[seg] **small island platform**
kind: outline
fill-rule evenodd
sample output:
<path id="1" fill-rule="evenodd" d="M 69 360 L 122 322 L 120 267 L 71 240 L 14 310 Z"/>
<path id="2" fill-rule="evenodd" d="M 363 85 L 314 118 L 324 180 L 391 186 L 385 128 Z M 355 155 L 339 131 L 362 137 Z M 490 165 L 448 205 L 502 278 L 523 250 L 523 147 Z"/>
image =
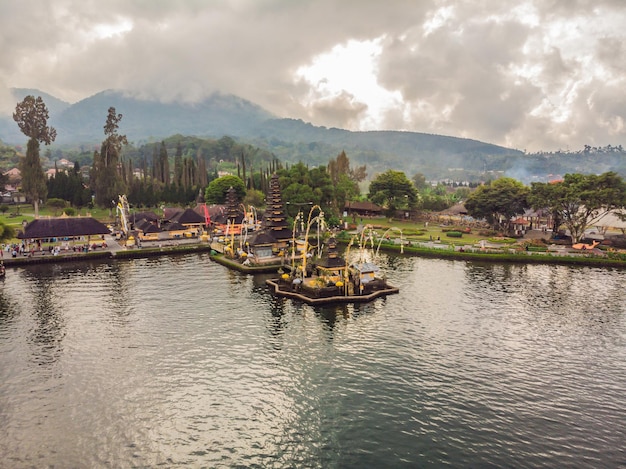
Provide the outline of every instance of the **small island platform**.
<path id="1" fill-rule="evenodd" d="M 383 287 L 364 294 L 341 294 L 341 289 L 337 288 L 332 291 L 323 291 L 324 289 L 311 290 L 303 289 L 294 290 L 291 284 L 284 282 L 279 279 L 267 279 L 266 284 L 274 289 L 273 293 L 278 296 L 299 300 L 311 305 L 316 305 L 354 303 L 364 303 L 369 302 L 377 298 L 398 293 L 400 289 L 387 284 Z"/>

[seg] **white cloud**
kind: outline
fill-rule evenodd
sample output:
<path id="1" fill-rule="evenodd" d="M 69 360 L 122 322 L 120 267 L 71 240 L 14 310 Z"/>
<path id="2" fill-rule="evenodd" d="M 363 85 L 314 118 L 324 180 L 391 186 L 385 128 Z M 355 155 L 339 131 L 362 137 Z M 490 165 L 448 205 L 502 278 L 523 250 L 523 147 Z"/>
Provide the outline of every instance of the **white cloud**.
<path id="1" fill-rule="evenodd" d="M 341 2 L 326 0 L 312 2 L 237 0 L 210 2 L 199 0 L 158 1 L 144 0 L 111 0 L 105 3 L 95 0 L 29 0 L 21 2 L 0 2 L 0 111 L 8 109 L 6 87 L 34 87 L 71 102 L 109 88 L 124 89 L 141 96 L 195 101 L 217 90 L 246 98 L 281 116 L 307 119 L 316 124 L 354 129 L 399 129 L 463 136 L 530 150 L 626 143 L 623 90 L 626 79 L 626 32 L 626 4 L 620 0 L 527 0 L 499 1 L 414 0 Z"/>

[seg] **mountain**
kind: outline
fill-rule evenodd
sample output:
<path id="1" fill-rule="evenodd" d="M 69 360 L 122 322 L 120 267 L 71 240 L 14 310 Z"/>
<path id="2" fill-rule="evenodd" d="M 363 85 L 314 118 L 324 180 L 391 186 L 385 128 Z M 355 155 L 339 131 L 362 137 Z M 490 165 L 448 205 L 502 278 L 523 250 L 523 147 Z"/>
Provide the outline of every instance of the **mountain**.
<path id="1" fill-rule="evenodd" d="M 45 103 L 51 117 L 56 116 L 71 106 L 71 104 L 61 100 L 47 93 L 35 89 L 17 88 L 12 88 L 11 91 L 17 103 L 23 100 L 26 96 L 31 95 L 36 97 L 40 96 Z"/>
<path id="2" fill-rule="evenodd" d="M 126 135 L 131 143 L 164 138 L 174 134 L 193 135 L 218 138 L 224 135 L 236 136 L 247 133 L 261 122 L 276 117 L 260 107 L 238 97 L 216 93 L 201 102 L 193 104 L 179 103 L 163 103 L 156 101 L 136 99 L 118 91 L 104 91 L 71 105 L 38 90 L 22 89 L 12 89 L 16 104 L 29 94 L 42 97 L 48 108 L 50 117 L 48 124 L 58 129 L 55 144 L 60 145 L 88 143 L 100 143 L 104 138 L 104 127 L 109 107 L 115 107 L 116 112 L 123 115 L 120 132 Z M 0 117 L 0 140 L 6 143 L 23 144 L 26 139 L 10 116 Z"/>
<path id="3" fill-rule="evenodd" d="M 71 104 L 61 100 L 47 93 L 35 89 L 19 88 L 11 88 L 10 91 L 15 101 L 15 105 L 23 100 L 26 96 L 31 95 L 37 97 L 41 96 L 48 109 L 49 113 L 50 122 L 71 106 Z M 0 141 L 13 144 L 25 144 L 27 140 L 13 119 L 11 115 L 5 116 L 0 115 Z"/>
<path id="4" fill-rule="evenodd" d="M 148 140 L 161 139 L 175 134 L 192 135 L 218 138 L 224 135 L 240 135 L 246 133 L 260 122 L 275 117 L 260 107 L 238 97 L 216 93 L 201 102 L 193 104 L 177 103 L 164 103 L 133 98 L 116 91 L 104 91 L 79 102 L 66 109 L 56 118 L 51 120 L 51 125 L 56 126 L 58 133 L 57 143 L 90 143 L 101 142 L 104 138 L 103 130 L 109 107 L 113 107 L 124 116 L 120 125 L 120 132 L 126 135 L 130 142 L 137 143 Z"/>
<path id="5" fill-rule="evenodd" d="M 136 148 L 145 143 L 159 141 L 176 134 L 217 139 L 227 135 L 243 143 L 248 143 L 268 151 L 284 162 L 302 162 L 313 165 L 326 164 L 342 151 L 346 152 L 353 166 L 366 164 L 369 176 L 390 169 L 403 171 L 409 176 L 421 172 L 431 179 L 482 179 L 490 172 L 494 175 L 506 174 L 526 182 L 539 178 L 546 178 L 567 172 L 585 172 L 585 167 L 626 172 L 626 154 L 621 151 L 601 155 L 599 160 L 589 160 L 593 155 L 578 156 L 545 154 L 527 155 L 520 151 L 470 139 L 413 132 L 385 131 L 356 132 L 335 128 L 318 127 L 300 120 L 279 118 L 255 104 L 235 96 L 217 93 L 196 104 L 174 102 L 168 103 L 134 98 L 120 91 L 104 91 L 71 105 L 39 90 L 13 89 L 16 103 L 28 94 L 42 96 L 50 112 L 49 124 L 57 129 L 56 147 L 75 147 L 80 144 L 96 146 L 105 138 L 103 130 L 109 106 L 123 115 L 120 130 Z M 0 118 L 0 138 L 4 143 L 25 145 L 26 140 L 11 117 Z"/>
<path id="6" fill-rule="evenodd" d="M 524 154 L 520 151 L 470 139 L 413 132 L 395 131 L 378 131 L 356 132 L 333 128 L 317 127 L 299 120 L 289 119 L 278 119 L 263 122 L 245 137 L 255 145 L 273 152 L 282 160 L 295 162 L 304 161 L 314 164 L 325 164 L 344 149 L 352 162 L 368 165 L 370 174 L 392 168 L 401 170 L 410 175 L 421 172 L 432 177 L 446 177 L 450 170 L 459 169 L 482 173 L 487 167 L 491 170 L 502 170 L 499 165 L 494 165 L 498 161 L 506 161 L 507 157 L 519 157 Z"/>

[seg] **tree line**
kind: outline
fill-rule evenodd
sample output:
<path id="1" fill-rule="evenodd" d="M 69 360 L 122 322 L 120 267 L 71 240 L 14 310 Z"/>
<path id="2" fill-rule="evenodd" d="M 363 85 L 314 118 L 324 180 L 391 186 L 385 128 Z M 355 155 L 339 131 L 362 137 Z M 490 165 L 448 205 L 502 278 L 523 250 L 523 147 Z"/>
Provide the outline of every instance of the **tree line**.
<path id="1" fill-rule="evenodd" d="M 546 183 L 533 182 L 530 187 L 512 178 L 496 179 L 471 191 L 471 187 L 457 187 L 453 193 L 444 184 L 430 185 L 420 172 L 409 179 L 403 171 L 389 170 L 372 177 L 367 194 L 361 194 L 361 185 L 367 176 L 366 166 L 352 167 L 345 150 L 325 164 L 310 168 L 302 162 L 285 166 L 272 155 L 225 137 L 208 148 L 199 138 L 176 136 L 122 156 L 122 149 L 128 144 L 126 136 L 118 133 L 122 116 L 113 107 L 109 108 L 104 128 L 104 139 L 98 151 L 94 151 L 89 184 L 85 184 L 77 164 L 68 172 L 59 171 L 48 181 L 42 169 L 39 153 L 40 143 L 48 145 L 56 138 L 56 130 L 47 125 L 48 111 L 41 97 L 27 96 L 17 107 L 13 117 L 22 132 L 29 138 L 25 157 L 20 158 L 23 191 L 28 195 L 38 214 L 38 204 L 48 196 L 65 200 L 78 207 L 91 203 L 91 199 L 100 207 L 115 207 L 119 194 L 127 194 L 129 201 L 136 206 L 154 206 L 161 203 L 191 204 L 200 195 L 209 203 L 224 203 L 227 190 L 233 187 L 242 203 L 263 206 L 271 175 L 275 173 L 279 176 L 283 199 L 287 204 L 287 214 L 293 217 L 303 205 L 320 205 L 330 217 L 340 217 L 346 202 L 366 199 L 383 207 L 391 217 L 399 210 L 441 210 L 463 200 L 469 214 L 475 218 L 484 219 L 494 228 L 509 233 L 513 219 L 530 208 L 547 210 L 556 222 L 555 229 L 565 225 L 575 242 L 581 239 L 586 229 L 611 211 L 621 214 L 626 204 L 626 184 L 616 172 L 608 172 L 598 175 L 567 174 L 563 180 Z M 233 174 L 219 177 L 215 163 L 230 159 Z M 172 168 L 168 150 L 175 143 Z"/>
<path id="2" fill-rule="evenodd" d="M 485 219 L 495 229 L 508 234 L 511 230 L 511 224 L 515 217 L 524 214 L 527 209 L 544 210 L 553 218 L 553 230 L 557 231 L 563 226 L 568 230 L 574 243 L 579 242 L 584 236 L 587 229 L 594 226 L 610 213 L 614 213 L 622 220 L 626 219 L 624 210 L 626 206 L 626 184 L 621 176 L 613 172 L 606 172 L 599 175 L 589 174 L 566 174 L 562 180 L 547 182 L 533 182 L 529 188 L 513 178 L 501 178 L 479 187 L 470 195 L 465 203 L 468 214 L 478 219 Z"/>

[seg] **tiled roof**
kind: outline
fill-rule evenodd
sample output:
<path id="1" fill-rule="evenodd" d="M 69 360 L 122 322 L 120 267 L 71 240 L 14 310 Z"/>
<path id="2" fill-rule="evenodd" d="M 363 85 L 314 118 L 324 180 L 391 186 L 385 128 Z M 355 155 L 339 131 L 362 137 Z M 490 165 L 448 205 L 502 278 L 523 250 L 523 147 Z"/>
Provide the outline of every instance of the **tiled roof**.
<path id="1" fill-rule="evenodd" d="M 179 223 L 183 225 L 196 224 L 205 224 L 205 218 L 192 209 L 189 208 L 181 212 L 177 213 L 168 220 L 170 221 Z"/>
<path id="2" fill-rule="evenodd" d="M 89 217 L 60 217 L 56 218 L 36 219 L 27 224 L 24 229 L 16 236 L 20 239 L 32 239 L 85 236 L 109 234 L 110 230 L 105 225 L 93 218 Z"/>
<path id="3" fill-rule="evenodd" d="M 134 221 L 136 222 L 144 219 L 147 220 L 151 222 L 155 222 L 159 220 L 159 218 L 155 213 L 151 211 L 146 211 L 148 212 L 135 212 L 130 214 L 129 217 L 130 221 Z"/>
<path id="4" fill-rule="evenodd" d="M 272 244 L 276 242 L 276 238 L 273 237 L 271 233 L 263 231 L 254 233 L 250 238 L 248 243 L 252 246 Z"/>

